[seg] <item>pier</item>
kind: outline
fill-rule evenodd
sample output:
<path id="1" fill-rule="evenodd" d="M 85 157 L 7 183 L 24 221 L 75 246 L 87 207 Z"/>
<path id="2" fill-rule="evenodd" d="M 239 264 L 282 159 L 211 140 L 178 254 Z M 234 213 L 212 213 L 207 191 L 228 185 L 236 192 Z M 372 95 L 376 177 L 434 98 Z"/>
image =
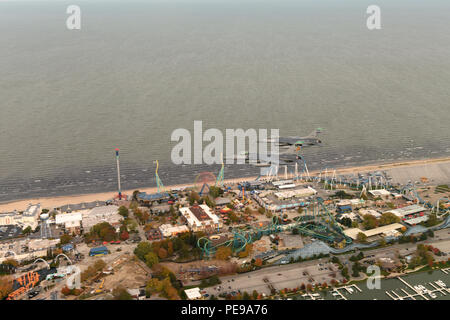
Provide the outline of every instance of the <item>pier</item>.
<path id="1" fill-rule="evenodd" d="M 347 300 L 347 298 L 338 290 L 346 290 L 349 294 L 353 294 L 354 292 L 354 291 L 350 289 L 354 289 L 360 292 L 362 292 L 362 291 L 359 287 L 354 284 L 346 286 L 344 286 L 339 288 L 335 288 L 335 290 L 331 292 L 334 293 L 335 293 L 339 296 L 338 300 Z"/>
<path id="2" fill-rule="evenodd" d="M 324 299 L 320 294 L 316 293 L 312 294 L 310 293 L 306 293 L 301 296 L 307 300 L 309 299 L 306 299 L 306 297 L 307 297 L 311 298 L 309 300 L 324 300 Z"/>
<path id="3" fill-rule="evenodd" d="M 410 285 L 410 284 L 400 277 L 397 277 L 397 279 L 404 283 L 407 287 L 411 289 L 414 293 L 410 293 L 404 289 L 400 288 L 404 295 L 399 294 L 393 290 L 384 292 L 393 300 L 418 300 L 415 298 L 420 297 L 425 300 L 428 300 L 436 298 L 435 292 L 439 292 L 442 296 L 446 296 L 450 291 L 441 280 L 436 281 L 432 282 L 428 282 L 428 284 L 432 289 L 431 290 L 421 285 L 415 286 Z"/>

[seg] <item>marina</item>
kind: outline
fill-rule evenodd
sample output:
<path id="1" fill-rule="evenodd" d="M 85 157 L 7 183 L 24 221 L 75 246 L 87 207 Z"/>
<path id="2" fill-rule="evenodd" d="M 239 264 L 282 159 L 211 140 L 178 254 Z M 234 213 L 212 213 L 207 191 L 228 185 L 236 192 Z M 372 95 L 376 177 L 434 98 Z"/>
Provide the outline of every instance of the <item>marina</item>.
<path id="1" fill-rule="evenodd" d="M 333 296 L 337 298 L 339 300 L 347 300 L 346 296 L 342 294 L 340 290 L 345 290 L 347 293 L 352 294 L 356 292 L 362 292 L 362 291 L 357 285 L 353 284 L 351 285 L 345 286 L 343 287 L 335 288 L 335 290 L 331 292 Z"/>
<path id="2" fill-rule="evenodd" d="M 368 289 L 364 282 L 349 285 L 336 288 L 332 290 L 312 294 L 310 293 L 296 296 L 297 299 L 316 300 L 450 300 L 450 274 L 446 274 L 438 270 L 430 274 L 427 272 L 422 272 L 404 276 L 381 280 L 380 289 Z"/>

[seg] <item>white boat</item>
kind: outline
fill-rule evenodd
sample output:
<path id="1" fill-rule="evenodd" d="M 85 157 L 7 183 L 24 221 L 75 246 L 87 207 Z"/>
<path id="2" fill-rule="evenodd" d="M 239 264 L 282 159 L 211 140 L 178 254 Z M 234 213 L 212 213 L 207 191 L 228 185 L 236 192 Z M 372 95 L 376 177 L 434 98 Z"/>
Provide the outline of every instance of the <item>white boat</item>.
<path id="1" fill-rule="evenodd" d="M 437 298 L 437 295 L 434 293 L 433 292 L 429 292 L 429 296 L 432 298 Z"/>
<path id="2" fill-rule="evenodd" d="M 414 286 L 414 288 L 419 294 L 423 294 L 424 291 L 423 290 L 421 287 L 422 286 Z"/>

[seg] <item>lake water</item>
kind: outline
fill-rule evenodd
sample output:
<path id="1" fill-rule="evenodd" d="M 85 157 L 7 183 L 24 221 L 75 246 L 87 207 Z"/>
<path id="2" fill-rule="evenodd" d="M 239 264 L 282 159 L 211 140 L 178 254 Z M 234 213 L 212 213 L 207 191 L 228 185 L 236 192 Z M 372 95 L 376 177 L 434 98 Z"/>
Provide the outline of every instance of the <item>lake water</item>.
<path id="1" fill-rule="evenodd" d="M 191 182 L 200 171 L 218 172 L 219 166 L 175 166 L 170 162 L 171 132 L 178 128 L 193 129 L 193 120 L 203 120 L 203 128 L 280 128 L 280 135 L 305 135 L 318 127 L 323 128 L 322 146 L 305 149 L 304 154 L 311 169 L 406 159 L 450 156 L 450 25 L 448 0 L 376 1 L 382 10 L 382 30 L 370 31 L 366 28 L 366 8 L 372 1 L 350 0 L 338 5 L 336 1 L 290 0 L 145 1 L 76 1 L 82 11 L 82 29 L 70 32 L 65 26 L 67 1 L 0 1 L 0 201 L 36 196 L 69 194 L 115 190 L 114 147 L 120 147 L 123 189 L 155 185 L 153 160 L 161 162 L 160 175 L 165 184 Z M 244 166 L 227 166 L 225 178 L 256 174 L 260 169 Z"/>

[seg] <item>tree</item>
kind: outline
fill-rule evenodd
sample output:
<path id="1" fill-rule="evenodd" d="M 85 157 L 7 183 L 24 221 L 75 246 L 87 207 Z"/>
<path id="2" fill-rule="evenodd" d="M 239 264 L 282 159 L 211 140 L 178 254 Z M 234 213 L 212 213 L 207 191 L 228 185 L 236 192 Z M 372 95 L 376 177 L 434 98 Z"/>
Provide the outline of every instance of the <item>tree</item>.
<path id="1" fill-rule="evenodd" d="M 352 226 L 352 220 L 350 218 L 346 217 L 345 217 L 341 219 L 340 222 L 343 225 L 349 228 Z"/>
<path id="2" fill-rule="evenodd" d="M 189 194 L 188 199 L 191 205 L 192 205 L 196 202 L 198 203 L 200 199 L 200 195 L 197 192 L 193 191 Z"/>
<path id="3" fill-rule="evenodd" d="M 363 216 L 363 225 L 366 230 L 373 229 L 377 227 L 378 225 L 378 221 L 375 216 L 374 216 L 370 214 L 367 214 Z"/>
<path id="4" fill-rule="evenodd" d="M 150 242 L 144 241 L 146 242 L 140 242 L 134 251 L 135 255 L 140 259 L 144 261 L 146 261 L 145 256 L 149 253 L 153 251 L 152 246 Z"/>
<path id="5" fill-rule="evenodd" d="M 168 241 L 167 246 L 167 250 L 168 256 L 172 256 L 174 251 L 173 247 L 173 243 L 172 241 Z"/>
<path id="6" fill-rule="evenodd" d="M 345 191 L 341 190 L 339 191 L 337 191 L 334 195 L 334 197 L 337 197 L 341 199 L 350 199 L 354 197 L 350 194 L 347 194 Z"/>
<path id="7" fill-rule="evenodd" d="M 215 186 L 210 186 L 209 189 L 209 193 L 213 198 L 217 198 L 218 197 L 222 194 L 223 194 L 223 190 L 219 187 Z"/>
<path id="8" fill-rule="evenodd" d="M 127 218 L 129 214 L 129 212 L 128 208 L 127 208 L 124 206 L 120 206 L 118 210 L 118 213 L 125 218 Z"/>
<path id="9" fill-rule="evenodd" d="M 101 259 L 97 260 L 94 264 L 94 268 L 98 271 L 102 270 L 102 269 L 107 266 L 106 265 L 105 261 Z"/>
<path id="10" fill-rule="evenodd" d="M 342 276 L 347 279 L 349 278 L 348 268 L 347 267 L 343 267 L 341 271 Z"/>
<path id="11" fill-rule="evenodd" d="M 125 241 L 129 239 L 129 234 L 128 232 L 124 230 L 120 235 L 120 239 L 123 241 Z"/>
<path id="12" fill-rule="evenodd" d="M 71 236 L 67 234 L 63 234 L 60 238 L 60 244 L 63 245 L 67 244 L 71 242 L 72 238 Z"/>
<path id="13" fill-rule="evenodd" d="M 356 240 L 361 243 L 367 242 L 367 237 L 363 232 L 359 232 L 357 235 L 357 236 Z"/>
<path id="14" fill-rule="evenodd" d="M 66 286 L 65 286 L 61 289 L 61 293 L 65 296 L 67 296 L 71 294 L 72 293 L 71 289 L 70 289 Z"/>
<path id="15" fill-rule="evenodd" d="M 352 272 L 353 270 L 352 276 L 355 277 L 359 277 L 360 273 L 359 275 L 359 270 L 360 266 L 358 262 L 355 262 L 352 267 Z"/>
<path id="16" fill-rule="evenodd" d="M 160 263 L 159 262 L 158 256 L 154 253 L 153 252 L 149 252 L 149 253 L 145 255 L 145 261 L 146 263 L 150 268 L 156 264 Z"/>
<path id="17" fill-rule="evenodd" d="M 433 213 L 429 215 L 429 219 L 425 222 L 425 226 L 428 227 L 430 227 L 435 225 L 439 222 L 438 221 L 436 214 Z"/>
<path id="18" fill-rule="evenodd" d="M 22 230 L 22 234 L 27 235 L 31 233 L 32 231 L 31 227 L 29 226 L 26 227 L 26 228 Z"/>
<path id="19" fill-rule="evenodd" d="M 143 224 L 147 223 L 147 222 L 150 217 L 149 213 L 147 211 L 143 211 L 137 208 L 137 209 L 134 210 L 134 214 L 135 216 L 141 224 Z"/>
<path id="20" fill-rule="evenodd" d="M 206 205 L 211 208 L 214 208 L 216 204 L 215 203 L 209 196 L 205 196 L 204 198 L 203 196 L 203 199 Z"/>
<path id="21" fill-rule="evenodd" d="M 112 294 L 115 300 L 132 300 L 132 297 L 128 291 L 123 287 L 120 286 L 113 289 Z"/>
<path id="22" fill-rule="evenodd" d="M 239 219 L 235 213 L 234 211 L 230 211 L 228 214 L 228 216 L 231 222 L 233 222 L 233 223 L 238 221 Z"/>
<path id="23" fill-rule="evenodd" d="M 218 248 L 215 255 L 218 260 L 227 260 L 231 255 L 232 251 L 230 247 L 223 246 Z"/>
<path id="24" fill-rule="evenodd" d="M 7 297 L 13 290 L 13 281 L 12 277 L 8 276 L 0 276 L 0 300 L 1 300 Z"/>
<path id="25" fill-rule="evenodd" d="M 400 218 L 394 214 L 390 212 L 386 212 L 382 214 L 379 220 L 379 225 L 382 226 L 400 222 Z"/>
<path id="26" fill-rule="evenodd" d="M 85 240 L 87 243 L 91 242 L 95 240 L 110 241 L 117 239 L 117 235 L 114 227 L 107 222 L 103 222 L 93 226 L 88 234 L 85 235 Z"/>
<path id="27" fill-rule="evenodd" d="M 252 244 L 248 244 L 245 246 L 245 250 L 240 252 L 239 255 L 240 258 L 244 258 L 248 256 L 252 250 L 253 247 Z"/>
<path id="28" fill-rule="evenodd" d="M 160 259 L 164 259 L 167 258 L 168 252 L 167 254 L 167 250 L 161 247 L 162 248 L 159 248 L 158 252 L 158 256 Z"/>
<path id="29" fill-rule="evenodd" d="M 152 294 L 161 292 L 163 288 L 163 283 L 157 278 L 151 278 L 147 283 L 146 288 L 146 292 L 147 296 L 151 296 Z"/>

